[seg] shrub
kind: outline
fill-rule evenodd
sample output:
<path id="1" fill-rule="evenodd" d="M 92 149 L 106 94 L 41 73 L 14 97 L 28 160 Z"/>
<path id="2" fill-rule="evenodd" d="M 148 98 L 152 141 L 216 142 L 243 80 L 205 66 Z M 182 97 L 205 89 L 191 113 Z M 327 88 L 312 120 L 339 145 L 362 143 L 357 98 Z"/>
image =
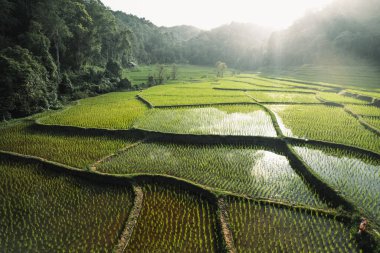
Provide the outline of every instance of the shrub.
<path id="1" fill-rule="evenodd" d="M 27 49 L 22 48 L 18 46 L 6 48 L 0 52 L 0 73 L 1 77 L 0 84 L 0 112 L 3 118 L 11 116 L 23 116 L 38 112 L 50 105 L 46 99 L 48 93 L 47 89 L 48 77 L 47 71 Z"/>

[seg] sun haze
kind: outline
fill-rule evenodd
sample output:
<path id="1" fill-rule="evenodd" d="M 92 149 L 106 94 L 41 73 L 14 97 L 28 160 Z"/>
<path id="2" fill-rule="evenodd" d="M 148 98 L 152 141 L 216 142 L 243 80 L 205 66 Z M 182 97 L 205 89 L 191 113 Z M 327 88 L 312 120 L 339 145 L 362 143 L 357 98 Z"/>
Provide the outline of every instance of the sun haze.
<path id="1" fill-rule="evenodd" d="M 205 29 L 210 29 L 234 21 L 238 22 L 251 23 L 279 29 L 288 27 L 296 19 L 304 15 L 307 10 L 317 10 L 329 4 L 332 0 L 265 0 L 245 0 L 223 1 L 201 0 L 186 1 L 170 0 L 143 0 L 135 1 L 113 0 L 103 0 L 102 2 L 113 10 L 118 10 L 145 18 L 160 26 L 190 25 Z"/>

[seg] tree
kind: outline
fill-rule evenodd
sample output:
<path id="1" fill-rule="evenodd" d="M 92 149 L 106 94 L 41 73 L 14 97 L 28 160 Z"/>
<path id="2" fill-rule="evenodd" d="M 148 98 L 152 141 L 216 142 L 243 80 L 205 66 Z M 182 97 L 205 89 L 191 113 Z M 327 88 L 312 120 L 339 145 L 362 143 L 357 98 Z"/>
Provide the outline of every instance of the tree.
<path id="1" fill-rule="evenodd" d="M 122 69 L 119 63 L 115 61 L 111 60 L 110 59 L 107 63 L 106 68 L 105 75 L 110 78 L 117 78 L 121 79 L 122 75 Z"/>
<path id="2" fill-rule="evenodd" d="M 165 74 L 166 70 L 165 71 L 165 66 L 161 64 L 158 64 L 156 67 L 156 72 L 155 77 L 156 81 L 155 79 L 156 84 L 162 84 L 164 82 L 165 78 Z"/>
<path id="3" fill-rule="evenodd" d="M 171 78 L 172 80 L 176 80 L 177 78 L 177 74 L 178 68 L 176 64 L 173 64 L 172 67 L 171 74 Z"/>
<path id="4" fill-rule="evenodd" d="M 219 61 L 215 64 L 217 71 L 217 77 L 219 77 L 223 78 L 224 73 L 227 68 L 227 67 L 226 63 Z"/>
<path id="5" fill-rule="evenodd" d="M 20 46 L 6 48 L 0 52 L 0 74 L 2 77 L 0 80 L 0 112 L 3 119 L 4 119 L 10 115 L 19 116 L 23 116 L 38 112 L 49 107 L 49 104 L 47 99 L 47 88 L 48 74 L 46 70 L 28 50 L 20 47 Z"/>

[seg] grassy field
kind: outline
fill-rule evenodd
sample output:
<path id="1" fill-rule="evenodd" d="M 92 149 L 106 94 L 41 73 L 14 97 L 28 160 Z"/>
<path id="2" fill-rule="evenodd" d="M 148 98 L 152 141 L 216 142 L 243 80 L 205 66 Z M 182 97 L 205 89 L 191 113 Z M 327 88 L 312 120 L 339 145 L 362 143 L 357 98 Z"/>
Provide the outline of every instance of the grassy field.
<path id="1" fill-rule="evenodd" d="M 378 107 L 366 105 L 347 105 L 346 108 L 358 115 L 365 116 L 369 116 L 380 117 L 380 108 Z"/>
<path id="2" fill-rule="evenodd" d="M 118 239 L 133 203 L 131 191 L 127 188 L 93 183 L 60 173 L 52 172 L 43 168 L 37 164 L 26 164 L 10 161 L 1 157 L 0 162 L 0 173 L 1 177 L 0 184 L 0 249 L 4 252 L 112 252 L 114 246 Z"/>
<path id="3" fill-rule="evenodd" d="M 77 135 L 61 133 L 45 132 L 34 129 L 29 122 L 21 122 L 0 131 L 0 149 L 6 151 L 10 151 L 28 155 L 38 156 L 46 159 L 81 168 L 83 168 L 108 155 L 113 153 L 136 140 L 135 138 L 120 138 L 103 136 L 83 135 Z"/>
<path id="4" fill-rule="evenodd" d="M 143 191 L 144 195 L 143 205 L 137 226 L 134 230 L 126 252 L 220 252 L 221 239 L 218 234 L 216 215 L 216 207 L 209 203 L 209 201 L 200 195 L 182 189 L 178 186 L 173 186 L 169 185 L 163 186 L 156 184 L 144 183 Z"/>
<path id="5" fill-rule="evenodd" d="M 216 75 L 216 70 L 212 67 L 206 67 L 190 65 L 177 65 L 177 76 L 176 80 L 171 80 L 169 78 L 169 82 L 185 81 L 189 81 L 203 79 L 214 79 Z M 153 76 L 157 75 L 157 66 L 153 65 L 145 66 L 138 66 L 137 68 L 128 70 L 129 69 L 123 70 L 123 78 L 127 78 L 131 81 L 133 85 L 137 85 L 143 83 L 147 83 L 149 76 Z M 172 65 L 165 65 L 165 73 L 164 77 L 171 77 Z M 227 71 L 226 76 L 231 75 L 231 71 Z"/>
<path id="6" fill-rule="evenodd" d="M 171 84 L 155 86 L 149 89 L 145 90 L 140 94 L 143 96 L 180 96 L 189 97 L 187 96 L 194 97 L 227 97 L 246 96 L 242 91 L 228 91 L 213 89 L 218 86 L 214 83 L 210 82 L 203 82 L 201 83 L 197 83 L 197 87 L 194 87 L 194 85 L 185 84 L 179 85 L 177 84 L 173 85 Z"/>
<path id="7" fill-rule="evenodd" d="M 137 92 L 115 92 L 104 95 L 80 100 L 78 105 L 75 105 L 66 109 L 50 115 L 44 118 L 40 119 L 40 122 L 44 124 L 57 125 L 64 125 L 91 128 L 125 129 L 131 128 L 136 119 L 137 119 L 143 115 L 148 107 L 134 97 L 139 93 Z"/>
<path id="8" fill-rule="evenodd" d="M 335 252 L 356 252 L 356 246 L 352 239 L 350 232 L 350 228 L 342 223 L 326 216 L 320 213 L 290 208 L 283 208 L 269 204 L 234 198 L 228 198 L 228 208 L 230 220 L 230 224 L 234 240 L 235 246 L 238 252 Z"/>
<path id="9" fill-rule="evenodd" d="M 378 129 L 380 129 L 380 119 L 378 118 L 368 117 L 364 117 L 363 120 L 372 126 Z"/>
<path id="10" fill-rule="evenodd" d="M 272 124 L 270 116 L 257 105 L 233 105 L 231 106 L 222 106 L 191 108 L 169 109 L 156 109 L 152 110 L 148 113 L 135 124 L 136 128 L 144 129 L 153 131 L 186 134 L 238 135 L 259 136 L 276 136 L 276 132 Z"/>
<path id="11" fill-rule="evenodd" d="M 366 215 L 368 215 L 374 219 L 380 224 L 380 180 L 380 161 L 369 157 L 364 157 L 351 152 L 328 148 L 322 148 L 320 147 L 317 149 L 311 146 L 307 146 L 303 147 L 295 147 L 296 151 L 302 158 L 322 179 L 340 192 L 348 199 L 352 202 Z"/>
<path id="12" fill-rule="evenodd" d="M 272 152 L 263 150 L 257 147 L 247 147 L 241 148 L 229 146 L 204 146 L 149 143 L 143 143 L 120 154 L 112 160 L 97 167 L 98 171 L 117 174 L 149 173 L 158 174 L 165 174 L 182 178 L 207 186 L 259 198 L 270 198 L 295 203 L 314 206 L 325 207 L 325 205 L 303 182 L 290 166 L 286 157 Z"/>
<path id="13" fill-rule="evenodd" d="M 320 101 L 316 99 L 315 94 L 294 93 L 286 92 L 280 93 L 282 92 L 265 92 L 258 91 L 254 92 L 248 92 L 249 95 L 259 102 L 283 103 L 320 103 Z"/>
<path id="14" fill-rule="evenodd" d="M 287 136 L 292 137 L 298 137 L 308 139 L 320 140 L 345 144 L 359 147 L 380 153 L 380 137 L 370 131 L 365 129 L 356 119 L 344 111 L 343 108 L 320 105 L 276 105 L 268 107 L 277 114 L 280 120 L 283 133 Z"/>
<path id="15" fill-rule="evenodd" d="M 252 99 L 246 96 L 242 93 L 242 96 L 209 96 L 199 97 L 177 96 L 156 96 L 152 95 L 148 96 L 149 95 L 142 96 L 145 100 L 149 101 L 153 106 L 176 106 L 187 105 L 212 104 L 235 103 L 254 103 Z"/>
<path id="16" fill-rule="evenodd" d="M 307 81 L 323 83 L 336 84 L 347 86 L 351 86 L 369 89 L 375 89 L 379 87 L 380 72 L 378 66 L 358 65 L 354 66 L 328 65 L 323 66 L 313 65 L 305 65 L 297 67 L 291 67 L 284 69 L 269 69 L 263 70 L 263 74 L 266 75 Z"/>
<path id="17" fill-rule="evenodd" d="M 354 98 L 341 95 L 336 93 L 321 92 L 317 94 L 317 95 L 324 100 L 329 101 L 327 102 L 332 102 L 346 104 L 368 104 L 368 102 Z"/>

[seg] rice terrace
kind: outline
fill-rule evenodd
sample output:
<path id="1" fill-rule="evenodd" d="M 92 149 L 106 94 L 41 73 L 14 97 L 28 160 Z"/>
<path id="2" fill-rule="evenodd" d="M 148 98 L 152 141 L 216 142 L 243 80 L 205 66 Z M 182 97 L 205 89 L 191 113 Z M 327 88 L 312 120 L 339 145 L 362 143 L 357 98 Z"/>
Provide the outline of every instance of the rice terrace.
<path id="1" fill-rule="evenodd" d="M 233 40 L 222 45 L 210 39 L 225 32 L 223 26 L 213 35 L 214 30 L 197 30 L 187 27 L 159 27 L 144 19 L 105 7 L 100 1 L 63 0 L 41 1 L 32 8 L 23 1 L 0 1 L 9 19 L 0 25 L 0 70 L 3 77 L 0 82 L 0 227 L 0 252 L 324 252 L 380 252 L 380 63 L 370 58 L 369 54 L 350 56 L 339 48 L 317 51 L 321 56 L 335 55 L 326 62 L 298 55 L 293 57 L 276 51 L 276 63 L 271 62 L 271 41 L 275 35 L 265 37 L 268 53 L 249 49 Z M 286 36 L 308 20 L 306 16 L 283 32 L 282 50 L 288 50 Z M 342 0 L 337 0 L 336 7 L 314 13 L 327 19 Z M 13 25 L 17 32 L 11 33 L 5 25 L 15 19 L 22 20 Z M 231 24 L 227 30 L 227 35 L 241 30 Z M 237 51 L 240 47 L 251 58 L 247 59 Z M 161 45 L 155 49 L 149 36 Z M 208 43 L 215 43 L 214 49 L 207 48 Z M 215 51 L 218 45 L 226 50 Z M 365 58 L 368 62 L 355 64 Z"/>

